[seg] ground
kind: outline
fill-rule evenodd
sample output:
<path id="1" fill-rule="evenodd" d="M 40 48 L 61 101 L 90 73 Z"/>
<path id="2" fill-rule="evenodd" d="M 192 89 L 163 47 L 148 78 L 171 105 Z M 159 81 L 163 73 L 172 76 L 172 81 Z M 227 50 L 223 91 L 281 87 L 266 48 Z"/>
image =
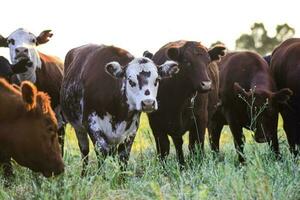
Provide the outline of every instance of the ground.
<path id="1" fill-rule="evenodd" d="M 142 115 L 140 127 L 133 148 L 127 171 L 121 171 L 117 161 L 111 157 L 107 159 L 99 170 L 94 152 L 90 152 L 91 161 L 89 167 L 89 173 L 85 178 L 80 177 L 81 167 L 80 154 L 73 129 L 69 126 L 67 132 L 64 161 L 66 165 L 65 174 L 54 178 L 47 179 L 24 168 L 14 163 L 15 178 L 9 188 L 4 187 L 2 177 L 0 181 L 0 199 L 67 199 L 76 199 L 80 200 L 91 199 L 131 199 L 223 199 L 272 199 L 293 200 L 300 199 L 300 159 L 295 159 L 289 154 L 285 136 L 282 129 L 282 122 L 279 127 L 280 147 L 283 155 L 281 160 L 276 160 L 271 153 L 267 145 L 255 143 L 251 137 L 251 133 L 247 132 L 247 144 L 245 148 L 247 162 L 243 166 L 238 163 L 229 128 L 225 127 L 222 134 L 221 143 L 221 153 L 219 157 L 214 157 L 210 150 L 209 145 L 205 144 L 206 153 L 204 159 L 197 156 L 188 159 L 188 165 L 186 169 L 180 171 L 175 158 L 174 146 L 164 168 L 156 158 L 155 144 L 145 115 Z M 186 156 L 188 155 L 186 134 L 184 147 Z"/>

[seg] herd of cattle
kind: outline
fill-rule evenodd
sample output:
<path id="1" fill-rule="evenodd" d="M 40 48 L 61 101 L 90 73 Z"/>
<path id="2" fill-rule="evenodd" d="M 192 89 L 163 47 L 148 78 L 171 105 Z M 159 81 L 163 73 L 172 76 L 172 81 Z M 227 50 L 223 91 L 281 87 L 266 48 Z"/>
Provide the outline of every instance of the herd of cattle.
<path id="1" fill-rule="evenodd" d="M 197 148 L 203 153 L 205 131 L 207 127 L 212 150 L 218 152 L 221 131 L 224 125 L 229 125 L 240 162 L 244 161 L 243 150 L 244 144 L 243 127 L 254 130 L 254 140 L 260 143 L 268 142 L 275 155 L 280 155 L 277 133 L 278 112 L 283 116 L 284 126 L 291 152 L 297 156 L 300 145 L 300 39 L 288 39 L 278 46 L 271 55 L 264 58 L 256 53 L 247 51 L 227 53 L 225 47 L 220 45 L 209 49 L 198 42 L 184 40 L 169 43 L 160 48 L 155 54 L 145 51 L 143 57 L 136 58 L 124 49 L 112 46 L 90 44 L 71 49 L 67 54 L 64 62 L 55 57 L 43 54 L 37 51 L 37 46 L 48 42 L 52 34 L 48 29 L 37 36 L 20 27 L 6 38 L 0 35 L 0 47 L 9 47 L 11 62 L 0 56 L 0 164 L 6 177 L 13 175 L 11 159 L 24 166 L 41 173 L 47 177 L 64 172 L 63 157 L 65 128 L 66 123 L 70 123 L 75 130 L 83 161 L 82 175 L 86 174 L 89 150 L 89 137 L 94 145 L 99 160 L 109 155 L 117 155 L 122 162 L 127 163 L 139 123 L 141 112 L 147 113 L 156 143 L 157 152 L 162 161 L 169 154 L 170 144 L 168 136 L 172 138 L 180 166 L 184 165 L 185 161 L 182 148 L 183 142 L 182 136 L 189 130 L 189 149 L 192 154 Z"/>

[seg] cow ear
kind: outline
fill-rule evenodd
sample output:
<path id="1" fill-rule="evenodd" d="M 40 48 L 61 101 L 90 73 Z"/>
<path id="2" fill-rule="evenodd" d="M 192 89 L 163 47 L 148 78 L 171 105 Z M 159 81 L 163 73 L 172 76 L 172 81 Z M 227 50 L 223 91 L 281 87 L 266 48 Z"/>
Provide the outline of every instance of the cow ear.
<path id="1" fill-rule="evenodd" d="M 23 81 L 21 85 L 21 91 L 24 103 L 26 104 L 27 109 L 31 110 L 31 109 L 35 107 L 36 103 L 36 99 L 37 91 L 36 87 L 30 82 L 28 81 Z"/>
<path id="2" fill-rule="evenodd" d="M 245 91 L 245 89 L 241 87 L 239 83 L 235 82 L 233 86 L 233 88 L 235 95 L 241 95 L 242 98 L 247 98 L 251 95 L 250 93 Z"/>
<path id="3" fill-rule="evenodd" d="M 173 76 L 174 74 L 178 73 L 179 69 L 178 67 L 178 63 L 173 61 L 167 60 L 166 62 L 158 67 L 158 73 L 160 78 L 169 78 Z"/>
<path id="4" fill-rule="evenodd" d="M 143 54 L 143 58 L 144 57 L 151 59 L 153 58 L 153 54 L 150 52 L 146 50 Z"/>
<path id="5" fill-rule="evenodd" d="M 167 51 L 167 57 L 172 60 L 177 61 L 179 61 L 180 57 L 180 49 L 178 48 L 171 47 L 173 48 L 169 48 Z"/>
<path id="6" fill-rule="evenodd" d="M 53 35 L 51 32 L 51 30 L 44 30 L 44 31 L 40 33 L 40 35 L 36 38 L 37 40 L 37 45 L 43 44 L 48 42 L 50 37 L 54 36 Z"/>
<path id="7" fill-rule="evenodd" d="M 282 89 L 277 92 L 273 93 L 272 98 L 275 102 L 280 103 L 286 103 L 293 94 L 293 92 L 288 88 L 284 88 Z"/>
<path id="8" fill-rule="evenodd" d="M 8 43 L 7 38 L 4 38 L 1 34 L 0 37 L 0 47 L 8 47 Z"/>
<path id="9" fill-rule="evenodd" d="M 106 64 L 105 69 L 106 73 L 107 73 L 112 76 L 112 77 L 117 79 L 119 78 L 123 78 L 125 74 L 124 68 L 123 70 L 121 66 L 118 62 L 114 61 L 112 62 L 110 62 Z"/>
<path id="10" fill-rule="evenodd" d="M 225 50 L 226 52 L 226 47 L 222 46 L 223 45 L 220 45 L 216 46 L 212 48 L 208 51 L 209 55 L 210 55 L 211 61 L 219 61 L 221 57 L 225 55 L 226 54 Z"/>

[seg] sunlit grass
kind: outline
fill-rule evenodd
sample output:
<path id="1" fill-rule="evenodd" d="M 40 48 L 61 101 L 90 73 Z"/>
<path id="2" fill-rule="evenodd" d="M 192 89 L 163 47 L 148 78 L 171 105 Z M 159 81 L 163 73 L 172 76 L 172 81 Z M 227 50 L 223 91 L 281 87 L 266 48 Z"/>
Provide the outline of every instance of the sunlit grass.
<path id="1" fill-rule="evenodd" d="M 0 199 L 76 199 L 80 200 L 85 199 L 139 199 L 246 199 L 289 199 L 293 200 L 300 199 L 300 160 L 294 160 L 289 153 L 284 135 L 280 127 L 280 146 L 283 153 L 283 159 L 277 162 L 266 144 L 258 144 L 254 142 L 249 132 L 246 133 L 247 142 L 245 149 L 247 163 L 241 166 L 237 161 L 231 135 L 228 127 L 224 127 L 221 139 L 221 153 L 218 158 L 211 153 L 209 146 L 206 141 L 205 147 L 206 153 L 204 159 L 199 156 L 188 157 L 187 142 L 188 135 L 184 135 L 185 141 L 184 149 L 188 165 L 182 172 L 178 167 L 173 145 L 171 153 L 163 167 L 156 157 L 155 143 L 145 115 L 143 115 L 138 133 L 133 148 L 127 171 L 121 171 L 118 162 L 112 157 L 107 158 L 101 168 L 98 169 L 95 155 L 92 149 L 90 154 L 89 175 L 83 178 L 80 176 L 81 168 L 81 158 L 74 132 L 69 125 L 66 139 L 65 158 L 66 170 L 63 176 L 47 179 L 15 164 L 14 167 L 16 175 L 11 187 L 5 188 L 2 180 L 0 184 Z"/>

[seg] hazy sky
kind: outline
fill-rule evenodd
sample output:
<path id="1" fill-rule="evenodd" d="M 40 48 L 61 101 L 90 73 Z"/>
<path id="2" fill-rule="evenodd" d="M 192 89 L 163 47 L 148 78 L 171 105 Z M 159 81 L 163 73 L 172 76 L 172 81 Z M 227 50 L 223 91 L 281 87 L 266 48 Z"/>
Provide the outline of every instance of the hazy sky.
<path id="1" fill-rule="evenodd" d="M 21 27 L 25 28 L 37 35 L 45 29 L 53 30 L 54 35 L 48 43 L 39 47 L 41 51 L 55 55 L 63 58 L 69 49 L 88 43 L 95 43 L 119 46 L 129 51 L 135 56 L 141 56 L 143 51 L 147 49 L 153 52 L 168 42 L 181 39 L 200 41 L 207 46 L 218 40 L 223 41 L 229 48 L 233 50 L 235 40 L 243 33 L 250 31 L 250 26 L 255 22 L 263 22 L 272 35 L 277 24 L 287 23 L 296 29 L 296 37 L 300 32 L 300 2 L 295 0 L 274 1 L 252 0 L 247 1 L 241 0 L 228 0 L 224 1 L 208 0 L 147 0 L 77 0 L 7 0 L 2 0 L 0 16 L 1 22 L 0 34 L 6 37 L 14 30 Z M 8 56 L 8 49 L 1 48 L 0 54 Z"/>

